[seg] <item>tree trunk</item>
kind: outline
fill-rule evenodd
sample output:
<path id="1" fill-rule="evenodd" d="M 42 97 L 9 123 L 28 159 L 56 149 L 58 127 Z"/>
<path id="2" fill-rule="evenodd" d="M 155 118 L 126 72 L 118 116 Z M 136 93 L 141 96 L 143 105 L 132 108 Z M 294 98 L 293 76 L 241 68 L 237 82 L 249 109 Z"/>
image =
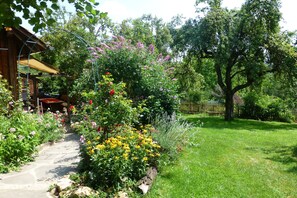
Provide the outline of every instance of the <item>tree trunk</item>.
<path id="1" fill-rule="evenodd" d="M 231 92 L 233 91 L 227 90 L 225 94 L 225 120 L 228 121 L 229 121 L 233 120 L 234 108 L 233 95 L 235 95 Z"/>

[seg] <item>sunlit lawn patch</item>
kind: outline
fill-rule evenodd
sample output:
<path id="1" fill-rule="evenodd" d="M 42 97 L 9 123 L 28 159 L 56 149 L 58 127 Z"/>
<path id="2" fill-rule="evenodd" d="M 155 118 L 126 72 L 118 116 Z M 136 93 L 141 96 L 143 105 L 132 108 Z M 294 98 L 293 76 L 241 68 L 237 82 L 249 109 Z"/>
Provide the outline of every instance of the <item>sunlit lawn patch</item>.
<path id="1" fill-rule="evenodd" d="M 236 120 L 232 122 L 225 122 L 222 118 L 216 117 L 200 117 L 196 115 L 186 116 L 187 120 L 198 127 L 201 120 L 204 124 L 197 134 L 192 146 L 186 148 L 176 164 L 166 167 L 157 179 L 155 185 L 147 197 L 294 197 L 297 193 L 297 159 L 293 154 L 293 149 L 297 142 L 297 125 L 272 122 L 263 122 L 248 120 Z"/>

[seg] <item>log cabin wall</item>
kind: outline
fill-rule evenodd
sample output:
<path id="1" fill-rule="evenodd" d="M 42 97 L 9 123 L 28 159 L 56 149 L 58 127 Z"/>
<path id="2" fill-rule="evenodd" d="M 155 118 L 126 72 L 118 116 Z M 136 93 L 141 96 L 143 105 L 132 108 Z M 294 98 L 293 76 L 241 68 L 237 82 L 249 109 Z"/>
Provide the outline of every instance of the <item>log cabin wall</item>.
<path id="1" fill-rule="evenodd" d="M 38 52 L 42 51 L 46 49 L 46 45 L 40 40 L 36 36 L 32 35 L 29 31 L 22 27 L 16 28 L 5 27 L 1 28 L 0 26 L 0 74 L 7 80 L 13 94 L 14 99 L 18 99 L 18 79 L 17 81 L 18 72 L 17 67 L 18 57 L 20 54 L 20 58 L 28 58 L 29 54 Z M 31 47 L 30 43 L 33 43 Z"/>
<path id="2" fill-rule="evenodd" d="M 8 48 L 6 30 L 5 32 L 3 28 L 0 32 L 0 73 L 8 82 L 9 80 L 8 63 Z"/>
<path id="3" fill-rule="evenodd" d="M 1 75 L 7 80 L 13 94 L 15 100 L 19 97 L 18 96 L 17 70 L 17 57 L 16 40 L 15 36 L 12 31 L 13 30 L 9 29 L 2 28 L 0 34 L 0 49 L 1 47 L 0 54 L 0 67 Z"/>
<path id="4" fill-rule="evenodd" d="M 17 56 L 18 52 L 16 48 L 16 39 L 14 34 L 10 31 L 8 33 L 7 31 L 8 45 L 8 61 L 9 79 L 9 83 L 11 86 L 12 92 L 15 100 L 16 99 L 18 98 L 18 86 L 17 71 L 18 73 L 17 66 Z"/>

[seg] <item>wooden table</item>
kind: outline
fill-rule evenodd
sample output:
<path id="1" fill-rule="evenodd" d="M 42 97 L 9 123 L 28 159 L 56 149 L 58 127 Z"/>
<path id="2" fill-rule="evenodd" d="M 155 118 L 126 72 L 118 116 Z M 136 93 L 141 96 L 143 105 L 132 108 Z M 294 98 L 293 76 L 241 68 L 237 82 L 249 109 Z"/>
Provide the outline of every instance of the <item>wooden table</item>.
<path id="1" fill-rule="evenodd" d="M 61 105 L 64 101 L 54 98 L 41 98 L 40 100 L 39 98 L 40 104 L 41 102 L 44 110 L 45 108 L 45 110 L 49 108 L 50 108 L 51 111 L 57 111 L 57 110 L 61 111 L 63 107 L 61 106 L 63 105 Z"/>

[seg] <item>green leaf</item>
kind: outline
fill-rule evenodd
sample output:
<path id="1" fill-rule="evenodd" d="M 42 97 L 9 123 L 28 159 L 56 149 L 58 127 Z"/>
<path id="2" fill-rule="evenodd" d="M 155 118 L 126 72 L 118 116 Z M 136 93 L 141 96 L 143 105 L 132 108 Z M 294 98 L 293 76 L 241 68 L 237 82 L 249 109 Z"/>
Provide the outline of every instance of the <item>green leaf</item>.
<path id="1" fill-rule="evenodd" d="M 59 6 L 55 3 L 54 2 L 51 6 L 51 8 L 55 9 L 53 10 L 58 10 L 59 8 Z"/>
<path id="2" fill-rule="evenodd" d="M 100 18 L 106 18 L 108 14 L 107 12 L 101 12 L 100 14 Z"/>
<path id="3" fill-rule="evenodd" d="M 29 17 L 30 11 L 28 9 L 24 9 L 23 12 L 23 17 L 26 19 L 30 18 Z"/>
<path id="4" fill-rule="evenodd" d="M 47 24 L 50 25 L 54 24 L 56 22 L 53 18 L 49 18 L 47 21 Z"/>
<path id="5" fill-rule="evenodd" d="M 77 14 L 79 17 L 83 17 L 85 15 L 81 12 L 77 12 Z"/>
<path id="6" fill-rule="evenodd" d="M 86 5 L 86 10 L 90 12 L 93 10 L 93 7 L 89 4 Z"/>
<path id="7" fill-rule="evenodd" d="M 42 10 L 43 9 L 47 7 L 47 4 L 44 2 L 40 2 L 40 6 Z"/>
<path id="8" fill-rule="evenodd" d="M 47 15 L 50 15 L 54 12 L 49 8 L 47 8 L 46 11 Z"/>

